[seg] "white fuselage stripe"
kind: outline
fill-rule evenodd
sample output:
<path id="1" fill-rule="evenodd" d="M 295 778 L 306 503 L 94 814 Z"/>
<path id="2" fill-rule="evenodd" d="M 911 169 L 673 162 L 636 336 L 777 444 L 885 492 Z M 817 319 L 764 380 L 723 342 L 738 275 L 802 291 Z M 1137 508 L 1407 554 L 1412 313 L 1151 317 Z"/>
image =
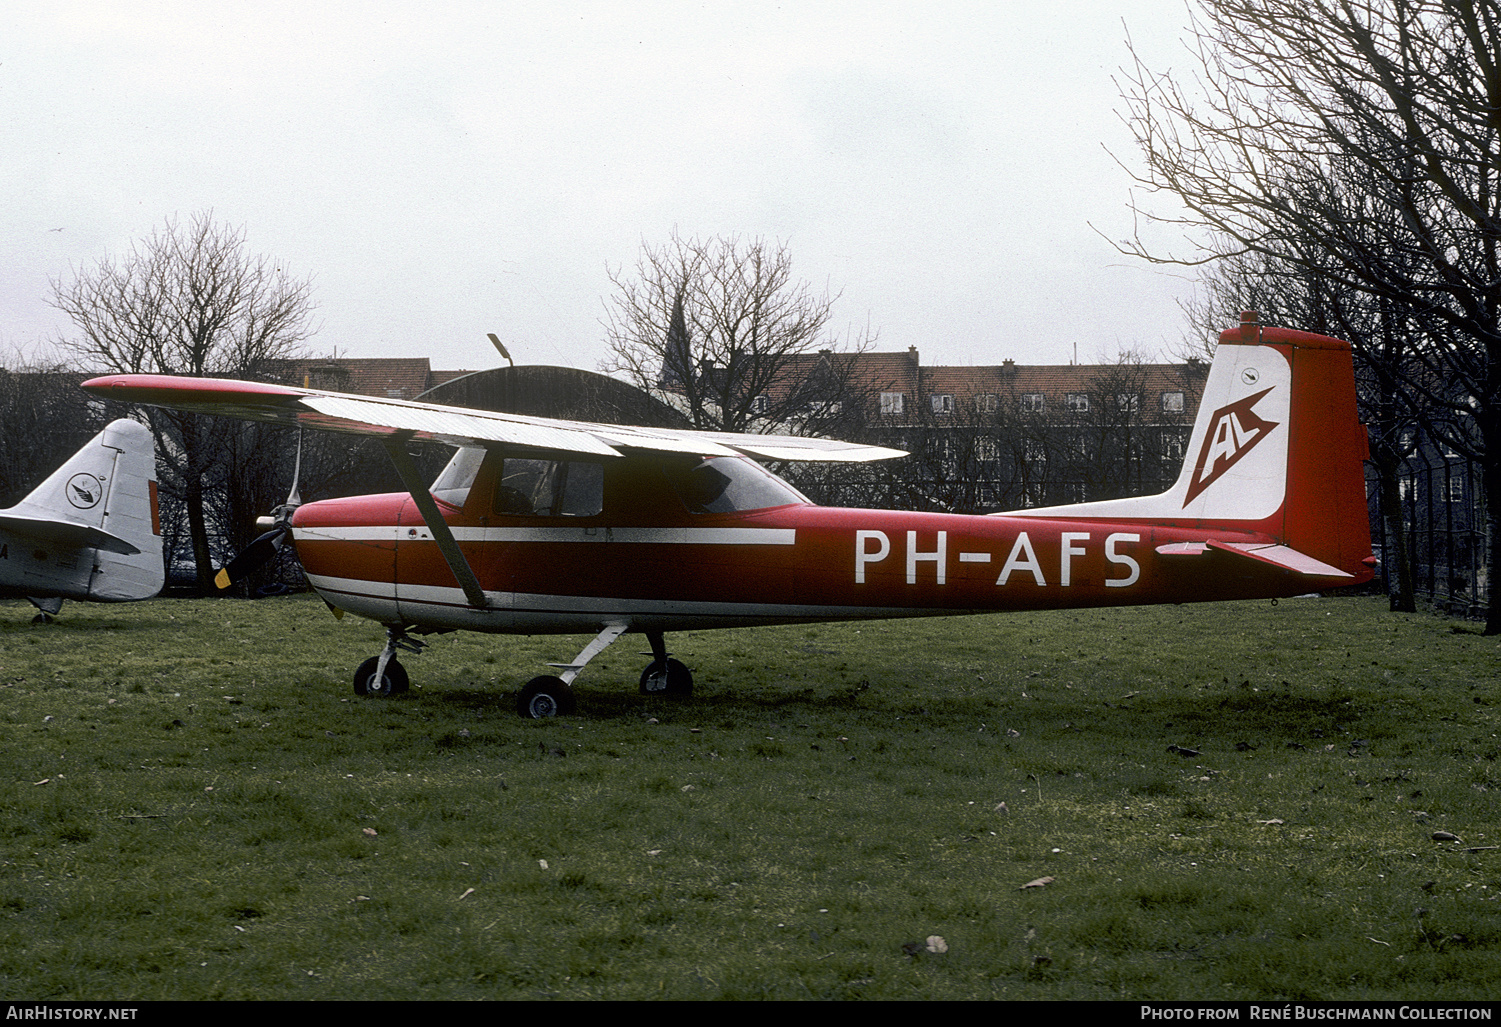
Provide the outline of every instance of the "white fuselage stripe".
<path id="1" fill-rule="evenodd" d="M 485 609 L 470 608 L 462 590 L 456 587 L 401 584 L 399 591 L 391 583 L 308 574 L 308 581 L 337 606 L 341 596 L 363 601 L 357 605 L 375 604 L 382 611 L 390 604 L 390 619 L 397 620 L 395 605 L 400 603 L 403 618 L 411 621 L 414 608 L 423 607 L 435 613 L 441 610 L 456 610 L 473 618 L 475 628 L 488 618 L 515 619 L 517 626 L 526 624 L 531 617 L 561 615 L 587 619 L 673 618 L 680 620 L 702 619 L 706 627 L 718 619 L 772 623 L 804 620 L 920 616 L 935 612 L 923 608 L 666 600 L 495 592 L 484 593 L 493 605 Z M 384 613 L 362 609 L 357 612 L 380 620 Z"/>
<path id="2" fill-rule="evenodd" d="M 709 528 L 570 526 L 538 526 L 534 527 L 452 527 L 453 535 L 458 542 L 551 543 L 583 543 L 604 542 L 705 545 L 795 545 L 797 530 L 777 528 Z M 293 536 L 296 541 L 374 542 L 431 541 L 431 533 L 424 524 L 409 526 L 323 526 L 294 528 Z"/>

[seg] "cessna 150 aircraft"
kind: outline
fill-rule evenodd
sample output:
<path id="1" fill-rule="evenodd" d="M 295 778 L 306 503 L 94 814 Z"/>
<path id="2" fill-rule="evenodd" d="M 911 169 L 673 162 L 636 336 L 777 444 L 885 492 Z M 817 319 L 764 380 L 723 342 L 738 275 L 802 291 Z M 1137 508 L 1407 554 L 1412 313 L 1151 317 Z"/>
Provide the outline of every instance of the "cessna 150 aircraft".
<path id="1" fill-rule="evenodd" d="M 506 633 L 598 633 L 570 664 L 527 683 L 518 696 L 522 716 L 544 717 L 573 709 L 572 682 L 590 659 L 627 631 L 646 634 L 654 656 L 640 679 L 643 692 L 683 695 L 691 691 L 691 673 L 665 651 L 665 632 L 729 626 L 1287 596 L 1368 580 L 1373 574 L 1363 474 L 1367 435 L 1357 420 L 1350 346 L 1338 339 L 1259 325 L 1251 315 L 1223 335 L 1209 374 L 1181 478 L 1163 495 L 985 516 L 816 507 L 753 459 L 861 461 L 899 456 L 895 451 L 818 439 L 627 427 L 542 419 L 245 382 L 144 375 L 108 375 L 83 387 L 111 399 L 380 437 L 408 492 L 287 505 L 252 550 L 267 551 L 290 535 L 310 583 L 330 606 L 386 625 L 387 646 L 356 670 L 355 692 L 382 696 L 408 686 L 395 652 L 422 648 L 411 635 L 459 629 Z M 405 447 L 410 439 L 438 440 L 461 447 L 430 488 L 419 477 Z"/>
<path id="2" fill-rule="evenodd" d="M 114 420 L 20 503 L 0 512 L 0 598 L 27 598 L 41 611 L 34 620 L 44 622 L 58 613 L 65 599 L 107 602 L 142 600 L 158 594 L 164 582 L 161 533 L 158 515 L 154 450 L 151 431 L 132 420 Z"/>

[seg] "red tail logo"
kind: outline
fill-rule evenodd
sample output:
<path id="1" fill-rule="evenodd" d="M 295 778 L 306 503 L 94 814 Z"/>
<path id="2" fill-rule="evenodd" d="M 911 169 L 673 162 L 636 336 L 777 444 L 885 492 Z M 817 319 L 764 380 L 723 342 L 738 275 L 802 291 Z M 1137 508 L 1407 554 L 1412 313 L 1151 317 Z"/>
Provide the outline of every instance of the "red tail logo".
<path id="1" fill-rule="evenodd" d="M 1221 408 L 1214 413 L 1196 462 L 1184 503 L 1185 507 L 1217 480 L 1266 437 L 1278 423 L 1265 420 L 1253 412 L 1254 405 L 1273 390 L 1269 388 Z"/>

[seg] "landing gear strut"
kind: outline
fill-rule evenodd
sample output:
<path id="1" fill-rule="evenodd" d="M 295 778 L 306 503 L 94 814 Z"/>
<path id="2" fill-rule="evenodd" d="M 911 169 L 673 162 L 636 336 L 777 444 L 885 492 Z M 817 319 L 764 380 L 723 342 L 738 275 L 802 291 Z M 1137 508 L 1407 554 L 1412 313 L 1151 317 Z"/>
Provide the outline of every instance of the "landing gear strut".
<path id="1" fill-rule="evenodd" d="M 548 664 L 561 672 L 556 677 L 548 675 L 537 677 L 528 682 L 518 695 L 518 712 L 523 718 L 536 719 L 571 714 L 576 706 L 571 684 L 587 664 L 628 629 L 626 624 L 612 623 L 604 628 L 575 658 L 571 664 Z"/>
<path id="2" fill-rule="evenodd" d="M 577 676 L 592 659 L 627 631 L 627 624 L 616 623 L 606 626 L 570 664 L 550 664 L 561 672 L 556 676 L 540 676 L 528 682 L 518 695 L 518 712 L 525 719 L 539 719 L 572 713 L 576 707 L 572 685 Z M 670 658 L 665 648 L 663 632 L 649 630 L 646 634 L 652 649 L 652 660 L 641 676 L 640 687 L 643 694 L 686 698 L 692 692 L 692 675 L 685 665 Z"/>
<path id="3" fill-rule="evenodd" d="M 577 707 L 572 683 L 589 662 L 629 629 L 626 623 L 607 624 L 569 664 L 551 664 L 559 673 L 535 677 L 518 692 L 517 709 L 522 718 L 539 719 L 572 714 Z M 410 688 L 407 670 L 395 659 L 398 649 L 418 655 L 427 644 L 407 635 L 405 626 L 388 626 L 386 645 L 381 653 L 362 662 L 354 674 L 353 691 L 359 696 L 384 697 L 405 693 Z M 669 656 L 662 631 L 646 631 L 652 659 L 640 676 L 640 691 L 645 695 L 685 698 L 692 694 L 692 674 L 685 665 Z"/>

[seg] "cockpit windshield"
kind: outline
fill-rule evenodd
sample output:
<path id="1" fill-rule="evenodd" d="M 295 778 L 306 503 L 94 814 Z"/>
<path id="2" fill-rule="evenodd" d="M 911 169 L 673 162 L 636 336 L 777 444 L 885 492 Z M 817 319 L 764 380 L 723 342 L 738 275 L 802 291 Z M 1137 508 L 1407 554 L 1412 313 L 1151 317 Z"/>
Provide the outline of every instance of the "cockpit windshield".
<path id="1" fill-rule="evenodd" d="M 718 457 L 702 461 L 696 465 L 669 465 L 666 470 L 669 481 L 691 513 L 725 513 L 763 509 L 794 504 L 806 505 L 811 502 L 785 482 L 752 460 L 733 457 Z"/>
<path id="2" fill-rule="evenodd" d="M 485 449 L 477 447 L 463 447 L 458 450 L 435 480 L 430 490 L 435 498 L 458 507 L 464 506 L 473 483 L 486 455 Z"/>

